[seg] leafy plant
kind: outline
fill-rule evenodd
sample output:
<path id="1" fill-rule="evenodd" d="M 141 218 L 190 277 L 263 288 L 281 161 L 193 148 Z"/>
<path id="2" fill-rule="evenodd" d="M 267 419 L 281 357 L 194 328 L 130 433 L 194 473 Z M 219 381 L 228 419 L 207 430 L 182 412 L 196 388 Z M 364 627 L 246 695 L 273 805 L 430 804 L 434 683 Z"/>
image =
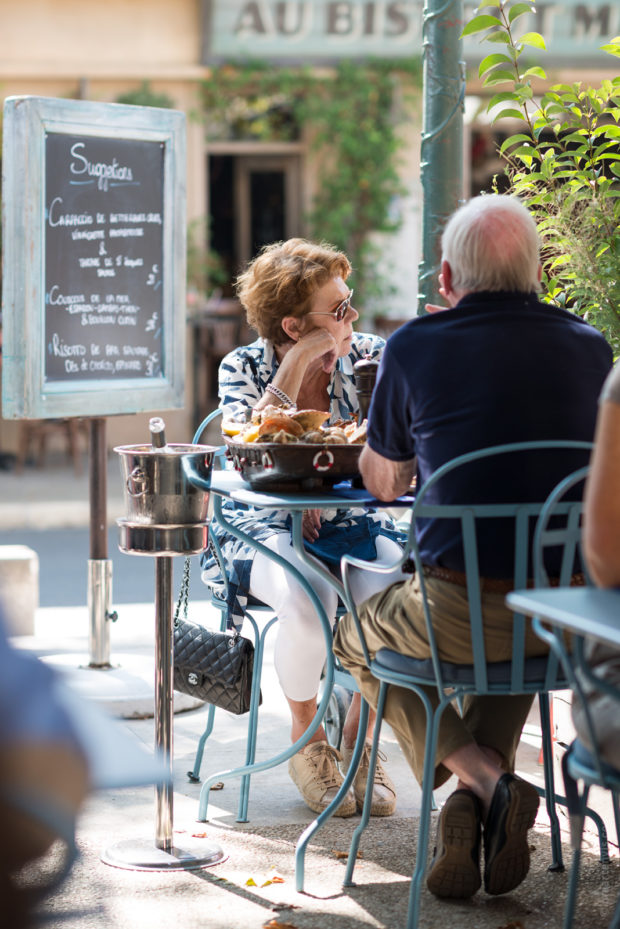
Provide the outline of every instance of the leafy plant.
<path id="1" fill-rule="evenodd" d="M 389 283 L 378 274 L 378 250 L 372 239 L 373 233 L 394 233 L 401 221 L 393 216 L 392 206 L 395 198 L 404 192 L 398 173 L 397 155 L 401 145 L 397 127 L 405 120 L 406 110 L 398 104 L 401 88 L 420 86 L 421 70 L 419 59 L 401 62 L 374 60 L 362 64 L 344 60 L 330 72 L 303 68 L 274 68 L 263 63 L 221 65 L 202 85 L 202 102 L 208 137 L 220 137 L 223 131 L 237 138 L 292 140 L 297 138 L 301 124 L 307 129 L 312 150 L 320 154 L 321 173 L 318 191 L 307 219 L 309 236 L 332 243 L 348 255 L 355 269 L 356 289 L 366 300 L 383 295 L 389 290 Z"/>
<path id="2" fill-rule="evenodd" d="M 215 290 L 227 282 L 227 273 L 222 260 L 218 254 L 212 250 L 205 249 L 200 240 L 202 236 L 201 226 L 206 230 L 209 224 L 203 219 L 196 219 L 188 224 L 187 241 L 187 280 L 190 290 L 200 295 L 212 296 Z"/>
<path id="3" fill-rule="evenodd" d="M 503 142 L 499 152 L 505 159 L 511 192 L 521 197 L 534 215 L 542 239 L 544 267 L 543 299 L 571 309 L 588 320 L 606 335 L 616 355 L 620 353 L 620 77 L 603 81 L 598 89 L 578 83 L 553 85 L 536 102 L 533 81 L 548 79 L 542 66 L 526 62 L 532 49 L 545 52 L 544 36 L 534 32 L 517 33 L 520 19 L 534 10 L 533 2 L 497 2 L 490 0 L 479 8 L 492 11 L 477 14 L 466 26 L 462 36 L 482 33 L 482 39 L 501 48 L 483 58 L 478 69 L 485 87 L 495 89 L 486 109 L 493 112 L 493 122 L 518 118 L 523 126 Z M 620 57 L 620 35 L 601 48 L 612 55 Z"/>

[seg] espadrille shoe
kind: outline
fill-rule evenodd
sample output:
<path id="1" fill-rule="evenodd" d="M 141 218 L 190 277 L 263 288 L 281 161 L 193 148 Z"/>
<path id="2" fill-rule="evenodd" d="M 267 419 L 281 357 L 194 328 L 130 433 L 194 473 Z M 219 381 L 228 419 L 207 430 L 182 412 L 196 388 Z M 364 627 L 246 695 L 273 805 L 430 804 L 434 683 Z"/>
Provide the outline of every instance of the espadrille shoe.
<path id="1" fill-rule="evenodd" d="M 381 763 L 387 760 L 385 755 L 379 751 L 375 771 L 371 807 L 371 816 L 388 816 L 393 814 L 396 806 L 396 788 Z M 359 767 L 354 780 L 353 787 L 358 810 L 362 811 L 368 775 L 371 746 L 367 741 L 364 747 Z M 345 774 L 348 770 L 354 750 L 342 747 L 342 767 Z"/>
<path id="2" fill-rule="evenodd" d="M 307 806 L 313 811 L 319 813 L 323 811 L 335 797 L 343 781 L 343 777 L 338 767 L 341 755 L 325 741 L 311 742 L 289 760 L 289 775 L 298 788 Z M 335 816 L 346 817 L 352 816 L 356 811 L 356 803 L 353 791 L 349 790 L 334 813 Z"/>

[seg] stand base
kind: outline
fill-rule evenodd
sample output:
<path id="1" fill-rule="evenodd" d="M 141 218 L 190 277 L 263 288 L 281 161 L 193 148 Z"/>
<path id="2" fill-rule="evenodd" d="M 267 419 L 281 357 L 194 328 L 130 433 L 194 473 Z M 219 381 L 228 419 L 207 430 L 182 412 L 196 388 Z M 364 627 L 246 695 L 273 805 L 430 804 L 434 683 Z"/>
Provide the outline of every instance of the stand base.
<path id="1" fill-rule="evenodd" d="M 153 656 L 129 653 L 114 655 L 113 666 L 106 668 L 93 668 L 88 665 L 89 658 L 87 654 L 68 653 L 46 656 L 43 660 L 65 675 L 68 682 L 81 696 L 93 700 L 111 716 L 129 719 L 142 719 L 154 716 L 154 692 L 155 664 Z M 200 700 L 174 691 L 173 712 L 178 713 L 204 705 Z"/>
<path id="2" fill-rule="evenodd" d="M 193 841 L 183 838 L 182 847 L 174 846 L 168 851 L 157 848 L 154 843 L 146 840 L 127 840 L 117 844 L 106 850 L 101 856 L 101 861 L 105 864 L 122 869 L 159 872 L 185 870 L 196 870 L 216 865 L 224 861 L 228 857 L 219 845 Z"/>

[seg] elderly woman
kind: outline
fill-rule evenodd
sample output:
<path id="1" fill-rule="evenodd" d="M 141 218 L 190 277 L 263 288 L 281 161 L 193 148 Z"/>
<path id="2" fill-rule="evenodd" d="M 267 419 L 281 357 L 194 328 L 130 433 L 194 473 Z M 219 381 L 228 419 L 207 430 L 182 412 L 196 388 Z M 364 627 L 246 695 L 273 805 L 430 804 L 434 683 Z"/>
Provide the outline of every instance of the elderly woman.
<path id="1" fill-rule="evenodd" d="M 332 247 L 295 239 L 265 247 L 237 279 L 237 290 L 250 324 L 260 335 L 250 346 L 238 348 L 224 358 L 219 369 L 220 406 L 226 418 L 237 418 L 270 405 L 330 412 L 329 421 L 355 418 L 359 409 L 353 374 L 354 363 L 363 358 L 379 359 L 385 342 L 379 337 L 354 332 L 353 324 L 358 317 L 346 281 L 352 269 L 346 256 Z M 292 741 L 301 738 L 316 713 L 318 687 L 326 656 L 324 635 L 317 613 L 304 590 L 282 567 L 212 524 L 227 563 L 230 622 L 240 625 L 248 595 L 267 603 L 278 617 L 274 664 L 292 715 Z M 360 698 L 356 693 L 343 726 L 343 756 L 329 745 L 322 725 L 289 763 L 289 772 L 308 807 L 320 813 L 334 797 L 343 779 L 337 762 L 348 768 L 358 729 Z M 333 588 L 307 567 L 292 548 L 289 514 L 282 511 L 256 511 L 229 503 L 227 516 L 273 551 L 282 556 L 308 578 L 332 622 L 336 616 L 337 596 Z M 303 513 L 303 535 L 308 544 L 318 540 L 325 521 L 342 531 L 343 553 L 356 530 L 363 529 L 379 562 L 394 563 L 400 554 L 398 536 L 385 514 L 358 508 L 330 513 L 308 510 Z M 395 810 L 396 792 L 380 762 L 375 775 L 372 814 L 389 816 Z M 353 595 L 361 601 L 403 577 L 399 572 L 379 574 L 357 571 Z M 368 771 L 369 741 L 353 786 L 335 814 L 346 817 L 361 809 Z M 202 557 L 203 581 L 217 585 L 220 569 L 209 550 Z"/>

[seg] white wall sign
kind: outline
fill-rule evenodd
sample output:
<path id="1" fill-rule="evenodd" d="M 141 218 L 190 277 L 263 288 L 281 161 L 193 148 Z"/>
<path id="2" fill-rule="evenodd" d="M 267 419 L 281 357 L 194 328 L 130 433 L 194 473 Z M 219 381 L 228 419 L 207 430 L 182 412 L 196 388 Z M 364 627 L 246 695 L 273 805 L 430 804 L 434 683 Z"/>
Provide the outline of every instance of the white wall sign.
<path id="1" fill-rule="evenodd" d="M 209 63 L 243 57 L 292 64 L 332 61 L 347 57 L 359 59 L 364 57 L 401 58 L 422 54 L 423 0 L 205 0 L 203 62 Z M 620 4 L 615 0 L 550 0 L 543 0 L 532 15 L 519 20 L 524 29 L 541 32 L 547 40 L 546 61 L 570 63 L 605 63 L 605 56 L 599 48 L 620 32 Z M 467 63 L 479 61 L 488 51 L 487 45 L 481 46 L 476 36 L 463 43 Z M 474 15 L 475 3 L 465 3 L 465 22 Z"/>

